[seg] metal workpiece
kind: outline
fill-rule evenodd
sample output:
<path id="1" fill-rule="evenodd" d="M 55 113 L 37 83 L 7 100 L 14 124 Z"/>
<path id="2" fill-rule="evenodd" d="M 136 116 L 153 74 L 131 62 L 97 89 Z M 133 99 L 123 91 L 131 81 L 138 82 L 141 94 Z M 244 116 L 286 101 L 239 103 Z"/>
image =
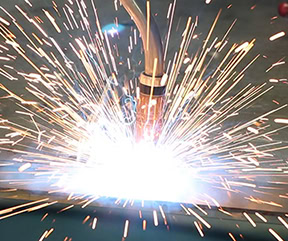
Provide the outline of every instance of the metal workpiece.
<path id="1" fill-rule="evenodd" d="M 142 40 L 144 48 L 145 60 L 145 74 L 148 76 L 153 76 L 154 62 L 157 58 L 156 72 L 154 73 L 155 77 L 162 77 L 164 73 L 164 61 L 163 48 L 161 38 L 158 27 L 152 15 L 150 15 L 150 22 L 149 29 L 150 27 L 149 36 L 149 42 L 147 39 L 147 18 L 145 1 L 141 0 L 120 0 L 126 10 L 129 14 L 135 23 L 141 35 Z M 147 42 L 149 43 L 147 47 Z"/>

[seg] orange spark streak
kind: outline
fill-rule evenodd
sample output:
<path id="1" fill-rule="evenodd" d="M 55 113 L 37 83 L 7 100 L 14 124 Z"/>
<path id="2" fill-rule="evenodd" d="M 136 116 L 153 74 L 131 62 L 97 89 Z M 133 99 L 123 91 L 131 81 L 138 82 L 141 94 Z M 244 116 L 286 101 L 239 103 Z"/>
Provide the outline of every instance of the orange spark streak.
<path id="1" fill-rule="evenodd" d="M 208 228 L 210 229 L 211 227 L 211 225 L 207 222 L 198 214 L 190 208 L 188 208 L 189 212 L 193 215 L 199 220 Z"/>
<path id="2" fill-rule="evenodd" d="M 45 238 L 48 238 L 50 234 L 54 231 L 54 228 L 51 228 L 47 233 L 45 236 Z"/>
<path id="3" fill-rule="evenodd" d="M 231 238 L 233 241 L 237 241 L 236 240 L 232 233 L 228 233 L 228 234 Z"/>
<path id="4" fill-rule="evenodd" d="M 70 205 L 64 208 L 57 212 L 60 213 L 66 211 L 74 207 L 74 205 Z"/>
<path id="5" fill-rule="evenodd" d="M 196 228 L 198 231 L 201 237 L 204 237 L 204 233 L 203 232 L 199 226 L 199 225 L 195 220 L 194 222 L 194 226 L 195 224 Z"/>
<path id="6" fill-rule="evenodd" d="M 89 214 L 88 216 L 85 217 L 82 223 L 83 224 L 85 224 L 90 218 Z"/>
<path id="7" fill-rule="evenodd" d="M 147 222 L 146 220 L 143 220 L 142 225 L 143 231 L 145 231 L 146 230 Z"/>
<path id="8" fill-rule="evenodd" d="M 28 206 L 42 202 L 49 200 L 49 198 L 44 198 L 46 199 L 42 199 L 40 200 L 34 201 L 27 203 L 19 205 L 12 207 L 6 209 L 0 210 L 0 215 L 3 214 L 14 211 L 16 209 L 17 209 Z"/>
<path id="9" fill-rule="evenodd" d="M 48 231 L 47 229 L 41 236 L 39 240 L 39 241 L 43 241 L 44 240 L 46 235 L 47 235 Z"/>
<path id="10" fill-rule="evenodd" d="M 48 213 L 46 213 L 46 215 L 45 213 L 41 219 L 41 222 L 45 220 L 44 219 L 48 216 Z"/>

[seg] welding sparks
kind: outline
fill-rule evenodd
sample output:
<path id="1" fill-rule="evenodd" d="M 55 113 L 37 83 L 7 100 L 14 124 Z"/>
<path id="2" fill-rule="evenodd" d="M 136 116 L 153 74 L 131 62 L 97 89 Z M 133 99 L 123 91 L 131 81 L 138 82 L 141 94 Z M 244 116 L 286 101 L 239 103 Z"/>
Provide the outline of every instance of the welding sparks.
<path id="1" fill-rule="evenodd" d="M 153 210 L 153 215 L 154 225 L 157 226 L 158 226 L 159 222 L 158 224 L 158 218 L 157 211 L 155 210 Z"/>
<path id="2" fill-rule="evenodd" d="M 211 225 L 206 221 L 198 214 L 190 208 L 188 208 L 189 212 L 193 215 L 200 221 L 208 228 L 210 229 L 211 227 Z"/>
<path id="3" fill-rule="evenodd" d="M 288 224 L 287 223 L 282 217 L 278 216 L 278 220 L 283 224 L 286 229 L 288 229 Z"/>
<path id="4" fill-rule="evenodd" d="M 19 172 L 22 172 L 28 169 L 32 166 L 31 163 L 26 163 L 24 164 L 20 167 L 18 169 Z"/>
<path id="5" fill-rule="evenodd" d="M 29 16 L 20 6 L 16 6 L 23 19 L 35 29 L 33 33 L 4 9 L 5 17 L 0 17 L 1 33 L 4 43 L 0 47 L 4 53 L 0 58 L 3 64 L 0 69 L 0 75 L 11 81 L 23 81 L 27 84 L 23 90 L 27 95 L 18 94 L 1 83 L 0 88 L 6 93 L 3 98 L 16 102 L 15 118 L 10 119 L 1 115 L 0 128 L 6 133 L 0 138 L 1 150 L 13 152 L 16 157 L 11 162 L 16 175 L 26 175 L 30 177 L 23 180 L 2 180 L 14 188 L 31 187 L 39 182 L 48 193 L 65 193 L 68 202 L 77 202 L 61 209 L 58 213 L 70 210 L 77 205 L 84 209 L 102 197 L 117 198 L 116 204 L 126 208 L 133 205 L 135 200 L 154 200 L 193 203 L 197 210 L 181 205 L 186 214 L 195 219 L 194 224 L 201 237 L 205 236 L 202 227 L 210 229 L 211 225 L 205 220 L 209 212 L 194 203 L 198 202 L 209 207 L 214 206 L 224 215 L 233 215 L 221 208 L 221 202 L 212 197 L 212 190 L 223 191 L 228 198 L 247 189 L 254 193 L 271 194 L 267 187 L 256 185 L 261 176 L 287 176 L 286 162 L 273 157 L 274 152 L 287 148 L 284 142 L 273 140 L 275 134 L 284 130 L 285 126 L 273 130 L 269 123 L 269 116 L 288 107 L 276 101 L 278 108 L 265 110 L 256 115 L 246 115 L 239 121 L 243 110 L 253 107 L 254 102 L 273 89 L 264 83 L 259 85 L 249 83 L 240 87 L 247 71 L 260 55 L 250 58 L 248 54 L 255 44 L 255 39 L 233 44 L 228 35 L 235 24 L 235 20 L 222 36 L 212 37 L 216 25 L 220 17 L 219 11 L 199 50 L 190 52 L 191 43 L 203 37 L 197 32 L 198 18 L 189 17 L 183 29 L 182 40 L 177 53 L 169 53 L 168 47 L 173 28 L 176 0 L 169 5 L 167 20 L 168 31 L 165 38 L 164 59 L 168 62 L 166 71 L 161 80 L 161 86 L 167 85 L 163 116 L 163 128 L 157 143 L 146 141 L 135 143 L 136 102 L 140 100 L 137 78 L 127 75 L 135 72 L 135 63 L 141 63 L 132 56 L 139 44 L 139 34 L 133 26 L 130 31 L 128 51 L 117 41 L 121 38 L 120 29 L 124 27 L 115 18 L 115 24 L 107 29 L 101 27 L 96 7 L 92 1 L 91 8 L 96 26 L 91 25 L 85 2 L 72 1 L 60 7 L 53 3 L 53 11 L 43 9 L 41 16 Z M 0 211 L 1 219 L 47 207 L 58 202 L 44 199 Z M 262 200 L 247 195 L 245 199 L 252 203 L 281 207 L 283 206 L 271 200 Z M 50 25 L 55 34 L 70 33 L 69 42 L 59 41 L 44 27 L 44 23 Z M 150 1 L 147 1 L 147 39 L 143 39 L 149 50 L 151 16 Z M 96 229 L 98 219 L 85 216 L 83 224 L 89 221 L 92 229 Z M 154 81 L 149 98 L 149 111 L 159 102 L 152 96 Z M 23 61 L 30 66 L 26 71 L 16 69 L 18 61 Z M 160 226 L 157 211 L 153 209 L 152 213 L 154 226 Z M 270 42 L 285 36 L 283 31 L 269 37 Z M 164 224 L 168 226 L 166 214 L 160 204 L 159 208 Z M 244 216 L 254 228 L 257 223 L 244 211 Z M 123 238 L 128 236 L 129 220 L 125 220 Z M 40 240 L 47 238 L 55 229 L 51 228 L 43 233 Z M 266 70 L 285 64 L 284 57 Z M 274 122 L 280 124 L 288 124 L 288 119 L 276 118 Z M 266 223 L 267 219 L 256 211 L 255 216 Z M 282 240 L 273 229 L 268 230 L 277 240 Z M 271 84 L 281 82 L 277 77 L 268 79 Z M 147 230 L 147 220 L 142 219 L 142 230 Z M 115 11 L 120 11 L 120 4 L 114 0 Z M 277 218 L 287 229 L 287 222 L 281 217 Z M 153 77 L 155 82 L 156 65 L 159 60 L 155 59 Z M 17 28 L 17 34 L 10 31 L 10 24 Z M 157 132 L 156 127 L 152 126 L 151 134 Z M 19 33 L 25 38 L 24 42 L 18 37 Z M 230 239 L 236 239 L 229 232 Z M 83 31 L 77 36 L 76 30 Z M 41 220 L 47 218 L 46 213 Z M 147 140 L 153 139 L 148 135 Z M 26 1 L 30 8 L 31 3 Z"/>
<path id="6" fill-rule="evenodd" d="M 48 233 L 48 230 L 46 230 L 41 236 L 39 240 L 39 241 L 43 241 Z"/>
<path id="7" fill-rule="evenodd" d="M 276 123 L 283 124 L 288 124 L 288 119 L 284 119 L 276 118 L 278 119 L 274 119 L 275 124 Z"/>
<path id="8" fill-rule="evenodd" d="M 197 229 L 197 230 L 202 238 L 203 236 L 204 238 L 204 234 L 199 225 L 195 220 L 194 223 L 194 224 Z"/>
<path id="9" fill-rule="evenodd" d="M 250 216 L 245 212 L 243 212 L 243 214 L 254 228 L 256 227 L 256 224 Z"/>
<path id="10" fill-rule="evenodd" d="M 264 215 L 259 214 L 261 213 L 255 212 L 255 215 L 259 218 L 264 222 L 267 223 L 267 219 L 264 217 L 262 216 Z"/>
<path id="11" fill-rule="evenodd" d="M 129 225 L 129 220 L 126 220 L 125 223 L 123 237 L 126 238 L 128 237 Z"/>
<path id="12" fill-rule="evenodd" d="M 148 221 L 144 220 L 142 222 L 142 227 L 143 231 L 145 231 L 147 226 L 147 222 Z"/>
<path id="13" fill-rule="evenodd" d="M 287 34 L 283 31 L 280 32 L 273 35 L 268 39 L 271 41 L 273 41 L 280 38 L 285 36 Z"/>
<path id="14" fill-rule="evenodd" d="M 269 228 L 269 232 L 279 241 L 285 241 L 271 228 Z"/>
<path id="15" fill-rule="evenodd" d="M 96 216 L 93 220 L 92 225 L 92 229 L 95 230 L 96 228 L 97 223 L 97 219 Z"/>

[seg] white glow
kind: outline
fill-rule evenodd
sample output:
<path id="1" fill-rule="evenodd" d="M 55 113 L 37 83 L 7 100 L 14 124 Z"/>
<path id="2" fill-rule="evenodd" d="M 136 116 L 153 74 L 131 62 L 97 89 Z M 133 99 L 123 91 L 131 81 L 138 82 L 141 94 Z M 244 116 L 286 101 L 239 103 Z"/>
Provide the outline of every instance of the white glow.
<path id="1" fill-rule="evenodd" d="M 178 160 L 173 157 L 171 152 L 163 147 L 155 147 L 153 143 L 145 143 L 133 144 L 128 141 L 128 138 L 122 138 L 115 131 L 113 137 L 119 137 L 116 142 L 111 140 L 105 131 L 102 131 L 99 124 L 93 126 L 90 140 L 79 144 L 79 162 L 86 159 L 86 163 L 75 169 L 72 176 L 63 176 L 57 185 L 67 188 L 70 192 L 88 194 L 98 196 L 121 198 L 126 198 L 140 200 L 179 201 L 183 201 L 183 196 L 187 191 L 186 184 L 191 188 L 191 183 L 189 184 L 188 180 L 190 169 L 186 167 Z"/>
<path id="2" fill-rule="evenodd" d="M 118 33 L 117 29 L 113 28 L 109 30 L 108 31 L 108 32 L 113 38 L 115 34 L 119 34 Z"/>

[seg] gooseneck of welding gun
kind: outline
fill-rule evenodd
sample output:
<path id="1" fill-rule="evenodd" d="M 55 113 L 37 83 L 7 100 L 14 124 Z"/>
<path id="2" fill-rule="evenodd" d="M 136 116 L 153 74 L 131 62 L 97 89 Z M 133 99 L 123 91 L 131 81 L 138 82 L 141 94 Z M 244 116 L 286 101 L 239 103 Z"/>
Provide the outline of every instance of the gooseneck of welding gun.
<path id="1" fill-rule="evenodd" d="M 145 60 L 145 70 L 141 74 L 139 78 L 140 96 L 137 104 L 136 125 L 136 140 L 140 141 L 147 138 L 154 141 L 157 140 L 161 132 L 163 121 L 163 112 L 165 89 L 166 87 L 162 80 L 164 73 L 164 63 L 163 48 L 159 30 L 153 16 L 147 13 L 147 8 L 145 2 L 142 0 L 121 0 L 121 2 L 135 23 L 141 35 L 144 50 Z"/>

